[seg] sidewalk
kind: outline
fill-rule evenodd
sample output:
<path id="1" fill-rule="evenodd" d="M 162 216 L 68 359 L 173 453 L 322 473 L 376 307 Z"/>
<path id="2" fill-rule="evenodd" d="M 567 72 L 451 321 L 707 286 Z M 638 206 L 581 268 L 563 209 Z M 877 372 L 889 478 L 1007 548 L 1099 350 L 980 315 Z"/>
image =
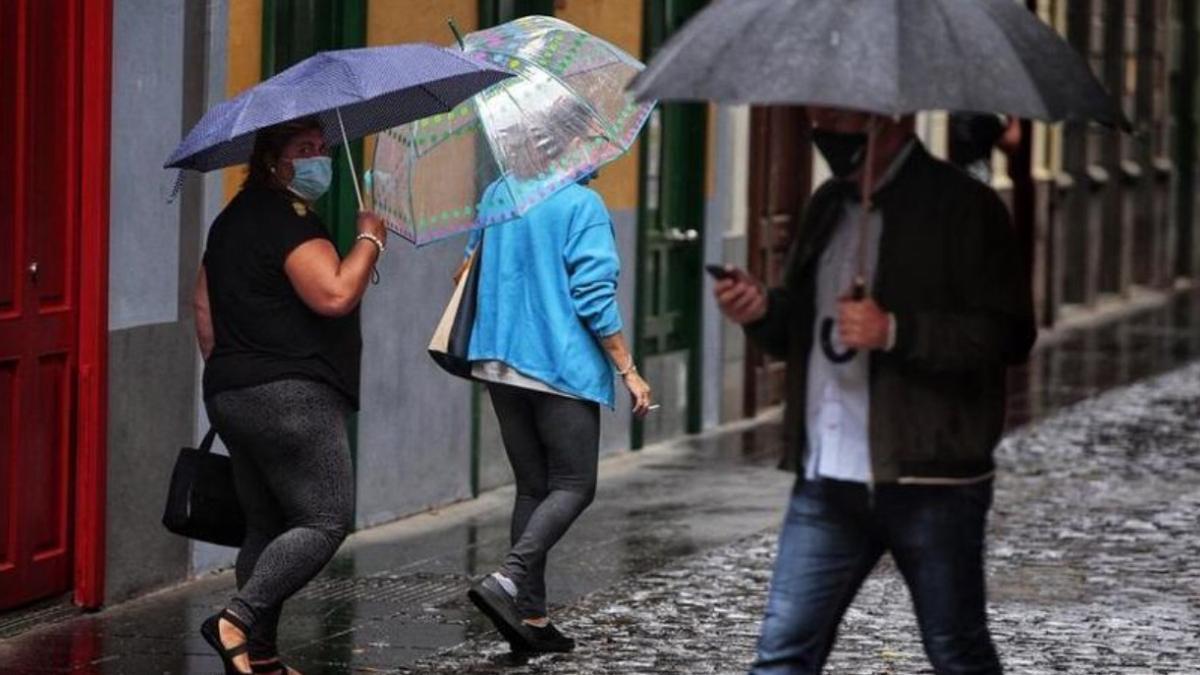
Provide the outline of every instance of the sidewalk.
<path id="1" fill-rule="evenodd" d="M 604 461 L 597 501 L 555 551 L 548 586 L 563 627 L 582 642 L 578 653 L 514 663 L 497 636 L 463 597 L 469 578 L 494 569 L 506 549 L 511 487 L 475 500 L 355 534 L 323 575 L 287 605 L 280 641 L 290 663 L 306 673 L 740 673 L 749 665 L 773 553 L 773 539 L 792 478 L 773 469 L 779 429 L 776 417 Z M 1200 435 L 1200 366 L 1182 367 L 1200 354 L 1198 295 L 1188 295 L 1165 307 L 1111 324 L 1055 336 L 1027 367 L 1013 376 L 1012 418 L 1021 425 L 1002 447 L 989 562 L 995 636 L 1011 673 L 1185 673 L 1200 662 L 1200 537 L 1194 530 L 1200 515 L 1200 461 L 1190 440 Z M 232 577 L 228 572 L 106 610 L 0 640 L 0 673 L 218 673 L 221 667 L 195 630 L 232 592 Z M 829 673 L 919 673 L 925 668 L 904 588 L 887 562 L 877 570 L 849 613 Z M 1177 372 L 1096 398 L 1101 392 L 1168 370 Z"/>
<path id="2" fill-rule="evenodd" d="M 292 664 L 306 673 L 391 672 L 471 639 L 497 639 L 489 624 L 464 600 L 469 578 L 495 570 L 507 549 L 508 520 L 513 494 L 511 487 L 484 494 L 482 498 L 354 534 L 323 574 L 287 604 L 280 632 L 281 648 Z M 598 499 L 555 550 L 547 587 L 552 601 L 570 604 L 592 592 L 777 525 L 779 504 L 791 481 L 774 467 L 774 424 L 768 422 L 615 457 L 602 463 Z M 226 573 L 0 642 L 0 673 L 218 673 L 221 665 L 195 630 L 203 618 L 217 610 L 232 593 L 233 575 Z"/>

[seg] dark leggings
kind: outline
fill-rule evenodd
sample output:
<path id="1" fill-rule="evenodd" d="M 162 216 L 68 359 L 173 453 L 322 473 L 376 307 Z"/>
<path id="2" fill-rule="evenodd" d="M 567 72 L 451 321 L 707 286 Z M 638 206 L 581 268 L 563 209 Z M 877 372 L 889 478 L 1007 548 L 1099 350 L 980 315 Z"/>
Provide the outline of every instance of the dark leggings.
<path id="1" fill-rule="evenodd" d="M 526 619 L 547 615 L 544 572 L 547 554 L 595 497 L 599 441 L 599 408 L 596 403 L 497 384 L 489 384 L 488 388 L 499 422 L 504 445 L 514 472 L 517 492 L 510 531 L 511 549 L 499 571 L 516 583 L 519 592 L 517 602 Z"/>
<path id="2" fill-rule="evenodd" d="M 286 380 L 219 393 L 205 401 L 209 418 L 231 452 L 236 489 L 247 520 L 246 537 L 237 557 L 236 574 L 238 593 L 228 607 L 250 626 L 251 658 L 259 659 L 275 655 L 276 633 L 282 604 L 317 574 L 332 557 L 352 526 L 354 487 L 346 424 L 351 409 L 344 397 L 327 385 L 305 380 Z"/>

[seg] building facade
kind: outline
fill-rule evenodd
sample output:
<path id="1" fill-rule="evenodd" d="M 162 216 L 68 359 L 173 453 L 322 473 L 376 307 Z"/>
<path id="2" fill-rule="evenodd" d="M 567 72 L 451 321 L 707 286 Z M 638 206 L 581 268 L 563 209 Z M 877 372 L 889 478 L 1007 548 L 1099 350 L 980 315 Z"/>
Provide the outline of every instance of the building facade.
<path id="1" fill-rule="evenodd" d="M 176 449 L 196 442 L 207 431 L 190 299 L 208 226 L 240 186 L 242 168 L 185 177 L 179 200 L 168 200 L 177 176 L 160 168 L 165 158 L 206 109 L 319 50 L 416 41 L 451 44 L 448 17 L 466 32 L 528 14 L 555 14 L 645 59 L 705 3 L 694 0 L 0 0 L 0 125 L 16 134 L 0 148 L 0 612 L 63 596 L 90 608 L 119 601 L 231 564 L 234 551 L 175 538 L 158 525 Z M 768 283 L 779 279 L 808 194 L 828 173 L 806 140 L 803 109 L 668 104 L 658 107 L 633 152 L 604 169 L 595 184 L 612 213 L 624 262 L 619 298 L 639 363 L 664 407 L 643 424 L 631 419 L 625 397 L 603 419 L 603 452 L 624 452 L 757 414 L 781 399 L 782 365 L 756 352 L 716 311 L 702 263 L 724 261 L 746 267 Z M 1197 11 L 1191 2 L 1160 0 L 1030 0 L 1029 7 L 1085 53 L 1136 125 L 1132 137 L 1082 125 L 1025 124 L 1022 148 L 1010 159 L 995 157 L 995 187 L 1004 194 L 1027 243 L 1043 326 L 1063 326 L 1085 314 L 1160 297 L 1196 275 Z M 417 250 L 397 241 L 379 265 L 382 281 L 364 299 L 363 406 L 352 427 L 357 483 L 357 525 L 365 528 L 472 496 L 511 481 L 490 402 L 477 387 L 443 375 L 424 350 L 446 300 L 464 242 L 459 238 Z M 319 209 L 343 244 L 353 235 L 353 189 L 339 161 L 335 186 Z M 921 114 L 915 129 L 935 153 L 946 154 L 945 114 Z M 369 168 L 373 146 L 369 138 L 351 148 L 361 171 Z"/>

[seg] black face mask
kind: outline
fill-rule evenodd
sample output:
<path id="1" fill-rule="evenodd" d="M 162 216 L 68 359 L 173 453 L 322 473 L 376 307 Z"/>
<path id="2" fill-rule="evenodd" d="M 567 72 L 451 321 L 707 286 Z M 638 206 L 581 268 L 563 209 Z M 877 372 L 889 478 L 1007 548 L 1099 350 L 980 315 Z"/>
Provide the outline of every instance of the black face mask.
<path id="1" fill-rule="evenodd" d="M 820 129 L 813 129 L 811 133 L 812 140 L 828 164 L 832 172 L 836 177 L 844 179 L 850 176 L 862 166 L 866 155 L 868 136 L 865 132 L 846 133 L 829 131 Z"/>

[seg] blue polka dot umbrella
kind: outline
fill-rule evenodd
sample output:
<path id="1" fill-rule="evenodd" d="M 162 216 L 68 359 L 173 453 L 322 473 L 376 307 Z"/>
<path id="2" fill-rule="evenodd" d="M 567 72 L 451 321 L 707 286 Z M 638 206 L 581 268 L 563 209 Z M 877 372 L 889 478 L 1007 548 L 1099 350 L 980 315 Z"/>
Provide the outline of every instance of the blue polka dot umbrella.
<path id="1" fill-rule="evenodd" d="M 514 72 L 515 77 L 500 82 L 447 112 L 409 123 L 379 135 L 371 178 L 375 209 L 388 221 L 389 227 L 417 245 L 517 218 L 559 189 L 589 175 L 629 150 L 652 110 L 653 102 L 637 103 L 625 89 L 644 65 L 623 50 L 566 22 L 535 15 L 467 35 L 460 45 L 466 57 Z"/>
<path id="2" fill-rule="evenodd" d="M 208 110 L 168 159 L 164 167 L 208 171 L 248 161 L 256 133 L 263 128 L 309 116 L 317 116 L 323 124 L 327 143 L 332 147 L 419 118 L 448 111 L 463 100 L 512 74 L 502 67 L 454 50 L 426 44 L 401 45 L 322 52 L 302 61 L 241 94 Z"/>

